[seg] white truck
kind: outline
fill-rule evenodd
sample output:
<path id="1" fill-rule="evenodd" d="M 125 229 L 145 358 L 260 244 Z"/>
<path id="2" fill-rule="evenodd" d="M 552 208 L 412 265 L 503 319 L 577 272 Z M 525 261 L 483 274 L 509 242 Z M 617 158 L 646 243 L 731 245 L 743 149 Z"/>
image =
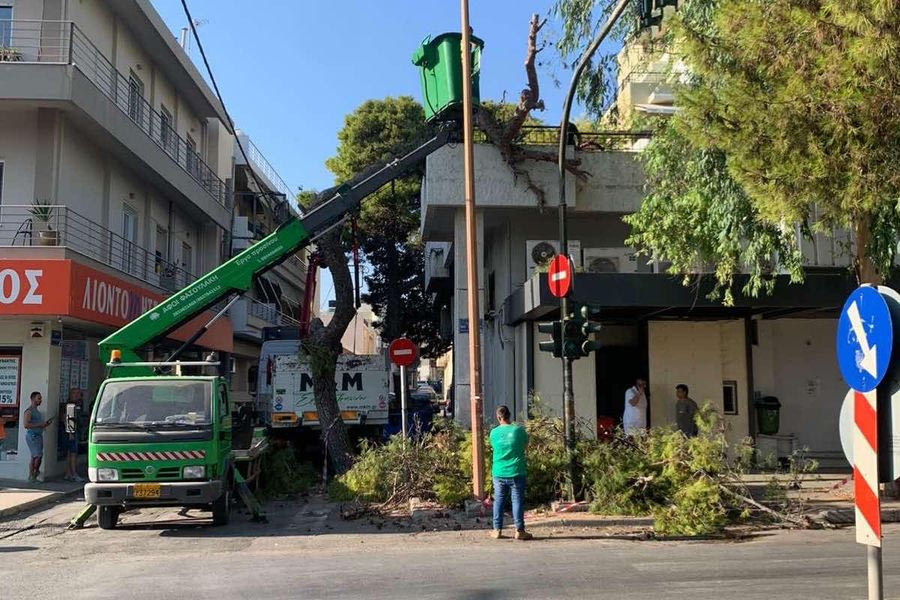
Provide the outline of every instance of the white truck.
<path id="1" fill-rule="evenodd" d="M 347 425 L 379 429 L 388 423 L 390 378 L 390 372 L 384 356 L 368 356 L 342 355 L 338 358 L 335 379 L 338 404 L 344 421 Z M 313 380 L 308 360 L 292 354 L 274 355 L 272 374 L 271 417 L 269 422 L 273 428 L 316 427 L 320 425 L 315 405 Z"/>

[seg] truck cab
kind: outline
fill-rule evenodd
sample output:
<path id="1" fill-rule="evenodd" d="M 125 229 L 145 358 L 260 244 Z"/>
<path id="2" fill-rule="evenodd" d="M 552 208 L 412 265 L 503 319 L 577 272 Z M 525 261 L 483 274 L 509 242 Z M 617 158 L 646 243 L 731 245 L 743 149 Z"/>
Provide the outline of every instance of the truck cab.
<path id="1" fill-rule="evenodd" d="M 99 525 L 105 529 L 114 528 L 122 511 L 143 507 L 174 506 L 212 510 L 214 525 L 226 524 L 233 480 L 231 409 L 227 383 L 223 378 L 207 376 L 155 376 L 112 378 L 102 383 L 92 412 L 89 430 L 89 483 L 85 487 L 85 500 L 99 508 Z"/>

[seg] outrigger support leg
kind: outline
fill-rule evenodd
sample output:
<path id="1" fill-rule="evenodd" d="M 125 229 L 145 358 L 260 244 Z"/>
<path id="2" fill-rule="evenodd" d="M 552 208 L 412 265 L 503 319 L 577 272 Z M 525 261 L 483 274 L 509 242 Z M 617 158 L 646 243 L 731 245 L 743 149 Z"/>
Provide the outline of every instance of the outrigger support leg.
<path id="1" fill-rule="evenodd" d="M 85 523 L 96 511 L 97 507 L 91 504 L 88 504 L 71 519 L 67 528 L 68 529 L 82 529 Z"/>
<path id="2" fill-rule="evenodd" d="M 262 506 L 252 493 L 244 478 L 236 468 L 234 471 L 234 481 L 237 493 L 246 507 L 252 512 L 254 522 L 268 522 Z"/>

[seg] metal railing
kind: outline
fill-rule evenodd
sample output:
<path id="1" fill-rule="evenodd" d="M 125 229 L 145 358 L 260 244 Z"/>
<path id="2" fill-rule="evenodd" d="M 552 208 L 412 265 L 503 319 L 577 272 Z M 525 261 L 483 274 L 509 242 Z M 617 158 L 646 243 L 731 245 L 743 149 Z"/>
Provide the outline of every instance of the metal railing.
<path id="1" fill-rule="evenodd" d="M 588 132 L 574 132 L 570 133 L 569 143 L 575 145 L 580 151 L 597 151 L 628 150 L 638 141 L 648 139 L 653 135 L 649 132 L 641 131 L 636 132 L 626 131 L 592 131 Z M 530 126 L 523 126 L 513 142 L 520 145 L 551 146 L 558 146 L 559 126 L 528 125 Z M 476 143 L 485 143 L 489 141 L 484 131 L 476 130 L 474 138 Z"/>
<path id="2" fill-rule="evenodd" d="M 274 326 L 279 326 L 298 325 L 299 321 L 291 316 L 281 312 L 275 304 L 268 303 L 264 303 L 252 298 L 245 298 L 248 302 L 247 307 L 248 315 L 258 318 Z"/>
<path id="3" fill-rule="evenodd" d="M 274 185 L 275 189 L 272 191 L 284 194 L 289 203 L 293 205 L 296 194 L 294 190 L 284 181 L 275 169 L 249 137 L 244 132 L 238 132 L 237 134 L 250 162 L 255 171 L 263 176 Z M 236 157 L 239 164 L 244 163 L 243 157 L 238 150 Z"/>
<path id="4" fill-rule="evenodd" d="M 122 112 L 221 205 L 226 205 L 226 185 L 205 162 L 197 151 L 196 143 L 181 137 L 174 129 L 171 117 L 154 109 L 144 96 L 144 85 L 138 74 L 132 73 L 127 76 L 119 72 L 110 61 L 72 21 L 13 20 L 0 22 L 0 62 L 55 63 L 72 64 L 82 73 Z"/>
<path id="5" fill-rule="evenodd" d="M 177 291 L 197 279 L 192 273 L 164 259 L 159 255 L 81 215 L 65 206 L 53 206 L 41 207 L 40 216 L 36 215 L 34 206 L 2 204 L 0 208 L 0 246 L 52 246 L 65 247 L 129 275 L 168 291 Z"/>

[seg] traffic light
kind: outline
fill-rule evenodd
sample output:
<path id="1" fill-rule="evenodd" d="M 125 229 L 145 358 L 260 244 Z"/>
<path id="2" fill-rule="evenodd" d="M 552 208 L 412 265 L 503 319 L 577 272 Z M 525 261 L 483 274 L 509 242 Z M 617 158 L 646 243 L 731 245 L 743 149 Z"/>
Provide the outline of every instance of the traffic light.
<path id="1" fill-rule="evenodd" d="M 593 310 L 589 305 L 584 305 L 580 307 L 581 324 L 582 332 L 584 339 L 581 348 L 583 356 L 589 356 L 591 352 L 599 350 L 601 346 L 600 342 L 593 339 L 593 334 L 599 332 L 602 327 L 600 323 L 591 321 L 592 318 L 599 318 L 599 311 Z"/>
<path id="2" fill-rule="evenodd" d="M 577 318 L 572 318 L 576 315 L 570 315 L 569 319 L 565 321 L 565 333 L 563 345 L 563 356 L 576 360 L 582 357 L 581 350 L 581 346 L 583 342 L 581 338 L 582 333 L 580 324 Z"/>
<path id="3" fill-rule="evenodd" d="M 562 328 L 560 321 L 552 321 L 554 322 L 538 323 L 538 329 L 540 333 L 548 333 L 552 335 L 552 340 L 539 341 L 539 350 L 547 352 L 551 352 L 554 357 L 561 358 L 562 356 L 561 334 Z"/>

